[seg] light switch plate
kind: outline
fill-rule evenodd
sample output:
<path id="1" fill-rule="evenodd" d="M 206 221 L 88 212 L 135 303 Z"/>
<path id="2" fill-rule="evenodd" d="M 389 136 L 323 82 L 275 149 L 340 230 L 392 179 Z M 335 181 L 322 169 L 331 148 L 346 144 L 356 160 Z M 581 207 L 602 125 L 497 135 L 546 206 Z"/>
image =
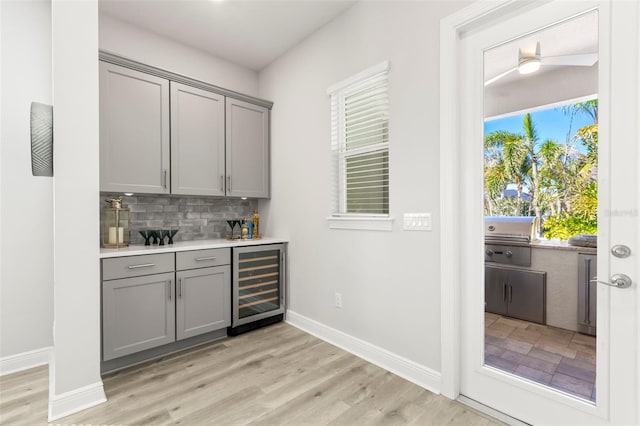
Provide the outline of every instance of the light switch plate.
<path id="1" fill-rule="evenodd" d="M 403 217 L 403 229 L 406 230 L 431 231 L 432 227 L 431 213 L 405 213 Z"/>

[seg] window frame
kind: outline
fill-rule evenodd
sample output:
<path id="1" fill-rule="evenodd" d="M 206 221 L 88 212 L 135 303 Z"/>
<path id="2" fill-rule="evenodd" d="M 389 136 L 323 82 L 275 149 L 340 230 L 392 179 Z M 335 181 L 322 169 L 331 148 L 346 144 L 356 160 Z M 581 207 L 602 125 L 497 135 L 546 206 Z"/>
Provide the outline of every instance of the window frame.
<path id="1" fill-rule="evenodd" d="M 332 175 L 332 211 L 328 219 L 330 229 L 350 229 L 391 231 L 393 227 L 393 218 L 391 214 L 390 196 L 388 200 L 388 213 L 353 213 L 347 212 L 347 188 L 346 161 L 350 158 L 378 152 L 386 152 L 388 157 L 390 153 L 389 141 L 356 148 L 349 151 L 345 149 L 346 142 L 345 129 L 345 114 L 340 112 L 340 107 L 345 105 L 345 100 L 348 96 L 372 85 L 379 84 L 377 80 L 370 81 L 382 74 L 387 86 L 387 97 L 388 93 L 389 77 L 388 73 L 390 66 L 389 61 L 384 61 L 336 84 L 329 87 L 326 91 L 330 98 L 332 164 L 334 169 Z M 387 175 L 391 169 L 387 164 Z M 390 109 L 387 104 L 387 114 Z"/>

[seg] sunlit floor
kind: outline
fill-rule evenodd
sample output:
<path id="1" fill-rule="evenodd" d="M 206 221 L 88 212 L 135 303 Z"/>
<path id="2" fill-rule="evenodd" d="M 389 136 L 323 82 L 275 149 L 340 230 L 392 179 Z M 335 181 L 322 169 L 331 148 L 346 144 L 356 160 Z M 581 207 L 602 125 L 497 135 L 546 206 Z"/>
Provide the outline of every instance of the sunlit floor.
<path id="1" fill-rule="evenodd" d="M 485 313 L 485 364 L 514 374 L 591 401 L 595 401 L 596 393 L 595 385 L 596 367 L 596 341 L 594 337 L 567 330 L 500 316 L 492 313 Z"/>

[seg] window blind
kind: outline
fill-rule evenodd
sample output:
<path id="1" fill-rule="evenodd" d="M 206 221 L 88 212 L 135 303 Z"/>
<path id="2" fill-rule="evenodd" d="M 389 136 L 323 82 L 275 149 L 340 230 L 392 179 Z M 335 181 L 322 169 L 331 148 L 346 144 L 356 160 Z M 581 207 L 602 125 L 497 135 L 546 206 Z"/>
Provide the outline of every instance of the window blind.
<path id="1" fill-rule="evenodd" d="M 332 147 L 336 156 L 337 179 L 334 187 L 337 191 L 337 196 L 333 198 L 337 203 L 336 213 L 344 214 L 389 215 L 389 155 L 388 151 L 389 135 L 388 114 L 389 108 L 387 68 L 357 80 L 333 92 L 331 97 Z"/>

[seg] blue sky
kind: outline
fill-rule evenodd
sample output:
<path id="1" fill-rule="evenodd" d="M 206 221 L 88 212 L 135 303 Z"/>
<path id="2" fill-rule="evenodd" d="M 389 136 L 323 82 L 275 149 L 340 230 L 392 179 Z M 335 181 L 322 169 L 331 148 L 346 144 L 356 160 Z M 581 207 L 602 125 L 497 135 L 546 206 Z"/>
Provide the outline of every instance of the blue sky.
<path id="1" fill-rule="evenodd" d="M 552 108 L 531 113 L 534 124 L 537 130 L 540 142 L 550 139 L 561 144 L 565 142 L 569 128 L 570 116 L 564 114 L 560 108 Z M 502 130 L 514 133 L 523 133 L 523 118 L 524 114 L 485 122 L 484 130 L 485 135 L 497 130 Z M 579 113 L 574 116 L 571 126 L 571 135 L 573 136 L 578 129 L 594 123 L 587 114 Z M 577 146 L 578 150 L 584 152 L 581 146 Z"/>

